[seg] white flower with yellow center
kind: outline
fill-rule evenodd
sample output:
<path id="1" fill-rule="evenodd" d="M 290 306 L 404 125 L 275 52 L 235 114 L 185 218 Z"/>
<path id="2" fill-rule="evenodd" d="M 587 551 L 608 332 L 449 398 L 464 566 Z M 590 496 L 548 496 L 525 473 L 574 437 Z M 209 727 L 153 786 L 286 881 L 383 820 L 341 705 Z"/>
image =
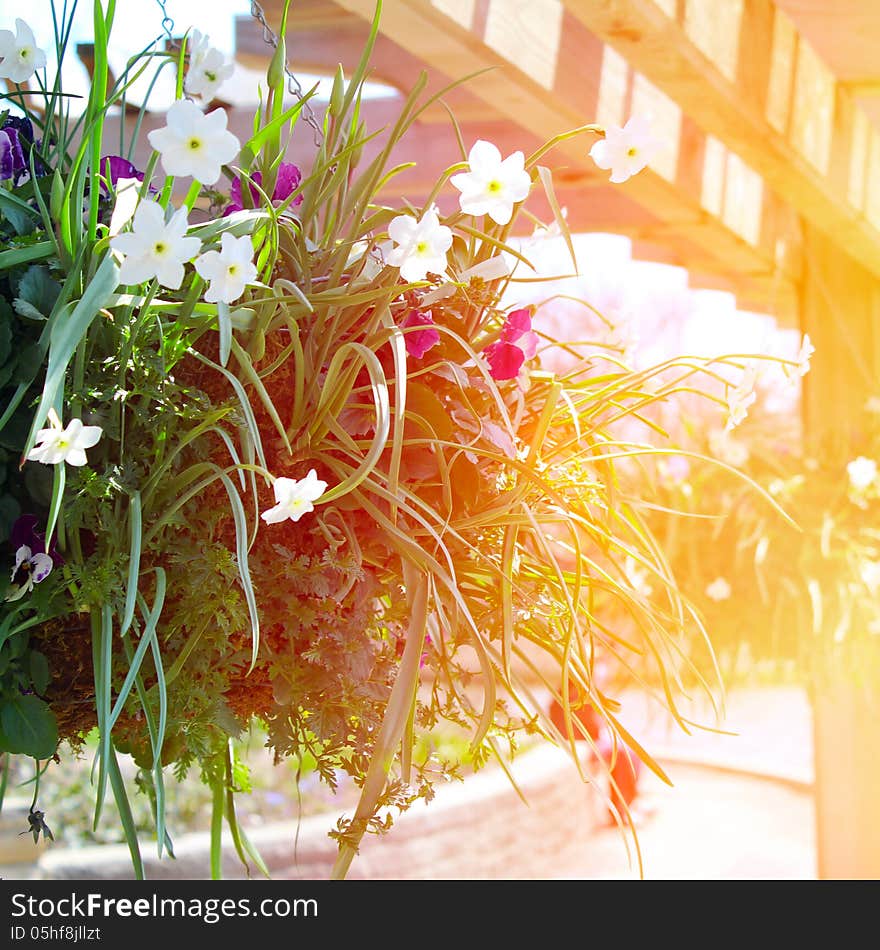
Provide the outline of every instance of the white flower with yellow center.
<path id="1" fill-rule="evenodd" d="M 313 502 L 319 499 L 326 489 L 328 483 L 317 478 L 316 470 L 311 469 L 304 479 L 299 480 L 282 477 L 275 479 L 273 486 L 276 503 L 274 507 L 261 513 L 261 518 L 268 524 L 280 523 L 289 519 L 296 522 L 305 514 L 314 510 Z"/>
<path id="2" fill-rule="evenodd" d="M 505 225 L 511 220 L 514 205 L 527 197 L 531 183 L 530 174 L 524 170 L 524 154 L 519 150 L 502 160 L 501 153 L 494 144 L 479 139 L 471 149 L 468 157 L 469 171 L 451 176 L 451 184 L 460 191 L 460 207 L 464 213 L 477 216 L 488 214 L 496 224 Z"/>
<path id="3" fill-rule="evenodd" d="M 53 411 L 50 415 L 50 428 L 38 430 L 36 440 L 37 444 L 28 452 L 27 459 L 51 465 L 59 464 L 65 462 L 77 467 L 85 465 L 88 461 L 84 450 L 97 444 L 104 430 L 99 426 L 84 426 L 80 419 L 72 419 L 65 428 Z"/>
<path id="4" fill-rule="evenodd" d="M 222 166 L 232 161 L 240 150 L 240 142 L 227 128 L 227 114 L 222 108 L 206 114 L 192 101 L 180 98 L 171 106 L 166 115 L 166 126 L 152 131 L 147 135 L 151 146 L 160 153 L 162 166 L 166 174 L 176 176 L 189 176 L 206 185 L 214 185 L 220 177 Z"/>
<path id="5" fill-rule="evenodd" d="M 231 303 L 239 298 L 243 293 L 246 285 L 256 279 L 257 269 L 253 262 L 254 249 L 249 235 L 237 238 L 228 232 L 223 232 L 221 239 L 221 248 L 220 252 L 213 250 L 207 251 L 195 260 L 195 268 L 198 274 L 209 283 L 204 299 L 208 302 L 215 303 L 220 302 Z"/>
<path id="6" fill-rule="evenodd" d="M 186 236 L 188 225 L 186 208 L 178 209 L 166 223 L 164 210 L 158 202 L 146 200 L 140 202 L 134 215 L 133 230 L 114 236 L 110 242 L 111 248 L 125 255 L 120 270 L 120 284 L 138 284 L 156 278 L 161 285 L 170 289 L 180 289 L 184 276 L 184 264 L 197 254 L 201 246 L 199 238 Z"/>
<path id="7" fill-rule="evenodd" d="M 8 79 L 15 83 L 22 83 L 29 79 L 38 69 L 45 67 L 47 61 L 45 53 L 36 46 L 34 34 L 26 22 L 16 17 L 16 31 L 0 30 L 0 79 Z"/>
<path id="8" fill-rule="evenodd" d="M 409 215 L 400 215 L 391 221 L 388 228 L 388 235 L 396 246 L 384 256 L 388 265 L 400 268 L 400 275 L 407 282 L 423 281 L 428 273 L 445 274 L 447 267 L 446 254 L 452 243 L 452 231 L 440 223 L 437 209 L 433 207 L 425 211 L 421 219 L 417 220 Z"/>
<path id="9" fill-rule="evenodd" d="M 594 144 L 589 153 L 599 168 L 611 170 L 610 182 L 615 183 L 623 183 L 647 166 L 663 146 L 661 140 L 655 138 L 652 133 L 650 120 L 644 116 L 632 116 L 623 127 L 611 127 L 606 129 L 605 137 Z"/>
<path id="10" fill-rule="evenodd" d="M 210 46 L 209 37 L 194 29 L 189 44 L 189 65 L 184 85 L 184 89 L 187 94 L 200 96 L 207 103 L 215 97 L 220 87 L 234 72 L 234 66 L 221 51 Z"/>

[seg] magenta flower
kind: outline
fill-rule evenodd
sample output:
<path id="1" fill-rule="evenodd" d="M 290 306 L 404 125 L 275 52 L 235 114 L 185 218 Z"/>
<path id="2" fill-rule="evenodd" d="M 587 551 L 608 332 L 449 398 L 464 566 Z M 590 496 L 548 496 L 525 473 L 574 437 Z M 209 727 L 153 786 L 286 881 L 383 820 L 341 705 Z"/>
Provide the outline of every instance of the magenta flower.
<path id="1" fill-rule="evenodd" d="M 272 198 L 273 202 L 282 202 L 288 198 L 299 185 L 301 181 L 301 172 L 295 164 L 283 162 L 279 166 Z M 236 178 L 231 186 L 230 197 L 230 203 L 223 212 L 225 216 L 244 209 L 241 178 Z M 259 193 L 254 186 L 262 183 L 262 176 L 260 172 L 256 172 L 251 176 L 253 183 L 250 187 L 252 206 L 256 207 L 259 203 Z M 292 202 L 293 207 L 302 204 L 303 195 L 298 195 Z"/>
<path id="2" fill-rule="evenodd" d="M 121 156 L 111 156 L 107 155 L 100 159 L 99 167 L 100 173 L 103 177 L 100 187 L 103 198 L 110 198 L 111 190 L 115 192 L 118 188 L 120 180 L 136 180 L 143 183 L 145 173 L 141 171 L 132 163 Z M 151 185 L 148 190 L 151 195 L 156 195 L 158 190 Z"/>
<path id="3" fill-rule="evenodd" d="M 401 328 L 405 329 L 411 327 L 424 327 L 425 329 L 411 331 L 405 334 L 406 348 L 409 355 L 416 359 L 422 358 L 425 353 L 440 342 L 440 335 L 438 330 L 434 328 L 434 323 L 431 313 L 411 310 L 400 324 Z"/>
<path id="4" fill-rule="evenodd" d="M 531 312 L 529 308 L 523 308 L 510 313 L 502 329 L 499 340 L 483 349 L 483 354 L 489 364 L 491 376 L 498 381 L 516 378 L 525 360 L 533 358 L 537 352 L 538 336 L 531 330 Z"/>

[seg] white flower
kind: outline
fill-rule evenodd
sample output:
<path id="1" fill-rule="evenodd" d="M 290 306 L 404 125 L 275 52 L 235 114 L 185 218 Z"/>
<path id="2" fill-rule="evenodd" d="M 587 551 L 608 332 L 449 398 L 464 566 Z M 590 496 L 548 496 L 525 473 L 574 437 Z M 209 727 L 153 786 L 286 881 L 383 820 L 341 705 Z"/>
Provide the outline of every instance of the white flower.
<path id="1" fill-rule="evenodd" d="M 880 397 L 874 395 L 867 399 L 863 407 L 865 412 L 876 415 L 880 414 Z"/>
<path id="2" fill-rule="evenodd" d="M 299 480 L 282 477 L 275 479 L 273 487 L 277 505 L 261 513 L 261 518 L 268 524 L 280 523 L 288 519 L 297 522 L 302 515 L 314 510 L 313 502 L 322 496 L 328 484 L 317 478 L 316 470 L 311 469 L 304 479 Z"/>
<path id="3" fill-rule="evenodd" d="M 99 426 L 86 426 L 78 419 L 72 419 L 64 429 L 55 415 L 51 428 L 39 430 L 37 434 L 37 445 L 27 454 L 27 459 L 53 465 L 65 462 L 78 467 L 86 464 L 87 458 L 84 450 L 97 444 L 104 430 Z"/>
<path id="4" fill-rule="evenodd" d="M 748 408 L 755 402 L 757 397 L 754 389 L 757 377 L 757 370 L 751 365 L 746 370 L 740 383 L 728 395 L 728 418 L 725 431 L 729 432 L 743 421 L 748 416 Z"/>
<path id="5" fill-rule="evenodd" d="M 201 96 L 205 102 L 210 102 L 215 96 L 220 87 L 234 72 L 234 66 L 221 51 L 209 45 L 209 37 L 193 29 L 189 45 L 189 66 L 183 88 L 187 94 Z"/>
<path id="6" fill-rule="evenodd" d="M 464 213 L 477 216 L 487 214 L 499 225 L 506 225 L 512 217 L 513 206 L 527 197 L 531 183 L 530 174 L 524 170 L 524 154 L 519 150 L 502 160 L 500 152 L 496 146 L 484 140 L 479 140 L 473 145 L 468 157 L 470 172 L 453 175 L 450 183 L 460 191 L 460 207 Z"/>
<path id="7" fill-rule="evenodd" d="M 705 592 L 708 597 L 714 601 L 719 602 L 729 599 L 732 593 L 732 588 L 728 581 L 722 577 L 717 577 L 712 583 L 708 585 Z"/>
<path id="8" fill-rule="evenodd" d="M 36 46 L 34 34 L 26 22 L 16 17 L 16 32 L 0 29 L 0 79 L 8 79 L 15 83 L 22 83 L 29 79 L 35 71 L 46 66 L 46 54 Z"/>
<path id="9" fill-rule="evenodd" d="M 806 375 L 810 368 L 810 360 L 815 350 L 808 334 L 805 334 L 797 357 L 794 365 L 783 365 L 783 371 L 787 379 L 794 381 Z"/>
<path id="10" fill-rule="evenodd" d="M 859 569 L 860 576 L 863 582 L 872 594 L 876 593 L 880 584 L 880 561 L 865 560 L 861 562 Z"/>
<path id="11" fill-rule="evenodd" d="M 445 282 L 421 297 L 421 306 L 426 307 L 441 300 L 446 299 L 454 294 L 461 284 L 465 284 L 473 278 L 478 278 L 488 282 L 508 276 L 510 272 L 510 265 L 502 255 L 496 255 L 461 272 L 457 282 Z"/>
<path id="12" fill-rule="evenodd" d="M 32 554 L 30 547 L 23 545 L 17 549 L 15 562 L 10 579 L 16 587 L 6 598 L 7 601 L 16 601 L 32 590 L 34 585 L 45 579 L 51 571 L 53 566 L 52 558 L 48 554 L 42 553 Z"/>
<path id="13" fill-rule="evenodd" d="M 134 216 L 133 230 L 111 238 L 110 244 L 113 249 L 125 255 L 120 271 L 120 284 L 140 284 L 155 277 L 161 285 L 171 289 L 179 289 L 184 276 L 184 263 L 192 259 L 199 251 L 201 244 L 199 238 L 186 236 L 188 225 L 186 208 L 178 209 L 166 223 L 164 210 L 158 202 L 146 200 L 139 204 Z"/>
<path id="14" fill-rule="evenodd" d="M 599 168 L 610 169 L 612 173 L 610 179 L 611 183 L 622 183 L 643 169 L 660 150 L 662 142 L 652 136 L 650 120 L 643 116 L 632 116 L 622 128 L 612 127 L 606 129 L 605 137 L 594 144 L 589 153 Z"/>
<path id="15" fill-rule="evenodd" d="M 151 131 L 148 135 L 150 145 L 160 153 L 163 169 L 170 176 L 191 176 L 203 184 L 212 185 L 220 178 L 222 165 L 234 160 L 240 149 L 240 142 L 227 128 L 227 114 L 222 108 L 206 114 L 192 101 L 180 98 L 169 109 L 166 116 L 167 123 L 165 127 Z"/>
<path id="16" fill-rule="evenodd" d="M 429 272 L 439 274 L 445 273 L 447 266 L 446 254 L 452 243 L 452 231 L 440 223 L 436 208 L 430 207 L 418 221 L 409 215 L 399 215 L 391 221 L 388 228 L 388 235 L 396 245 L 385 257 L 387 265 L 400 268 L 400 275 L 407 282 L 423 281 Z"/>
<path id="17" fill-rule="evenodd" d="M 847 467 L 847 471 L 852 488 L 858 491 L 864 491 L 871 487 L 876 481 L 878 473 L 878 469 L 876 461 L 863 456 L 860 456 L 848 463 Z"/>
<path id="18" fill-rule="evenodd" d="M 246 284 L 253 282 L 257 275 L 257 269 L 253 262 L 254 249 L 250 237 L 246 235 L 238 238 L 228 232 L 223 232 L 221 239 L 221 252 L 213 250 L 206 252 L 196 259 L 195 268 L 198 274 L 210 283 L 203 298 L 208 302 L 217 302 L 232 303 L 243 294 Z"/>

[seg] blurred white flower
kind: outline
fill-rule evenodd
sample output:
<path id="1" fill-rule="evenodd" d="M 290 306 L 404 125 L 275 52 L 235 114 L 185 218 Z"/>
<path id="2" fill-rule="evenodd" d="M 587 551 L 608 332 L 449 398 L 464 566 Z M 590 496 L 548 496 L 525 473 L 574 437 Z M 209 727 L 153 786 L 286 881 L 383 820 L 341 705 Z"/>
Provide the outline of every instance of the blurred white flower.
<path id="1" fill-rule="evenodd" d="M 234 64 L 219 50 L 210 46 L 209 36 L 193 29 L 189 44 L 189 65 L 184 85 L 184 89 L 187 94 L 201 96 L 206 103 L 212 101 L 220 87 L 234 72 Z"/>
<path id="2" fill-rule="evenodd" d="M 745 370 L 741 383 L 731 390 L 727 397 L 728 407 L 728 418 L 725 431 L 729 432 L 743 421 L 748 416 L 748 409 L 756 400 L 755 385 L 757 377 L 757 371 L 752 365 Z"/>
<path id="3" fill-rule="evenodd" d="M 658 464 L 659 471 L 661 475 L 667 482 L 679 485 L 687 480 L 691 471 L 691 465 L 687 457 L 680 455 L 672 455 L 668 457 L 661 458 Z"/>
<path id="4" fill-rule="evenodd" d="M 386 264 L 399 267 L 401 277 L 408 282 L 424 280 L 428 273 L 445 274 L 447 267 L 446 254 L 452 243 L 452 231 L 440 223 L 436 208 L 432 207 L 425 212 L 419 221 L 409 215 L 397 216 L 389 223 L 388 234 L 396 246 L 385 255 Z"/>
<path id="5" fill-rule="evenodd" d="M 507 225 L 511 218 L 514 205 L 527 197 L 531 183 L 530 175 L 524 168 L 524 153 L 516 150 L 504 160 L 495 144 L 479 139 L 472 147 L 468 156 L 469 171 L 451 176 L 451 184 L 462 193 L 459 197 L 461 210 L 467 214 L 478 216 L 486 214 L 498 225 Z"/>
<path id="6" fill-rule="evenodd" d="M 876 593 L 880 585 L 880 561 L 864 560 L 860 564 L 859 571 L 861 579 L 872 594 Z"/>
<path id="7" fill-rule="evenodd" d="M 880 396 L 871 396 L 866 400 L 864 407 L 865 412 L 873 414 L 880 414 Z"/>
<path id="8" fill-rule="evenodd" d="M 728 581 L 722 577 L 717 577 L 705 590 L 706 596 L 716 602 L 720 602 L 729 599 L 732 593 L 732 588 Z"/>
<path id="9" fill-rule="evenodd" d="M 863 456 L 860 456 L 848 463 L 847 470 L 851 487 L 860 492 L 865 491 L 877 481 L 878 469 L 876 461 Z"/>
<path id="10" fill-rule="evenodd" d="M 146 200 L 139 204 L 134 215 L 133 230 L 114 236 L 110 242 L 111 248 L 125 255 L 120 270 L 120 284 L 138 284 L 156 278 L 162 286 L 172 289 L 180 289 L 184 275 L 184 263 L 192 259 L 199 251 L 202 242 L 197 238 L 186 236 L 188 226 L 187 209 L 179 208 L 166 223 L 164 210 L 158 202 Z"/>
<path id="11" fill-rule="evenodd" d="M 280 523 L 289 519 L 295 522 L 299 520 L 301 516 L 314 510 L 313 502 L 322 496 L 327 486 L 326 482 L 317 478 L 316 470 L 311 469 L 304 479 L 299 480 L 282 477 L 275 479 L 273 487 L 277 505 L 261 514 L 261 518 L 268 524 Z"/>
<path id="12" fill-rule="evenodd" d="M 60 420 L 55 416 L 49 420 L 53 423 L 50 428 L 38 430 L 37 443 L 27 455 L 27 459 L 53 465 L 65 462 L 78 467 L 87 464 L 85 450 L 97 444 L 104 430 L 99 426 L 86 426 L 78 419 L 72 419 L 66 427 L 62 427 Z"/>
<path id="13" fill-rule="evenodd" d="M 251 239 L 248 235 L 237 238 L 229 232 L 224 232 L 221 237 L 221 248 L 220 252 L 213 250 L 207 251 L 195 260 L 195 268 L 198 274 L 210 283 L 203 298 L 208 302 L 214 303 L 218 302 L 231 303 L 242 295 L 247 284 L 253 282 L 257 276 L 257 269 L 253 262 L 254 249 Z"/>
<path id="14" fill-rule="evenodd" d="M 783 372 L 787 379 L 793 382 L 806 375 L 810 368 L 810 361 L 815 349 L 808 334 L 805 334 L 797 357 L 794 365 L 783 365 Z"/>
<path id="15" fill-rule="evenodd" d="M 742 467 L 748 462 L 750 455 L 749 450 L 746 444 L 730 435 L 727 430 L 713 429 L 710 433 L 708 438 L 710 453 L 716 458 L 723 462 L 736 468 Z"/>
<path id="16" fill-rule="evenodd" d="M 206 114 L 191 100 L 181 99 L 174 102 L 166 114 L 166 126 L 152 131 L 147 135 L 151 146 L 160 153 L 162 166 L 166 174 L 176 176 L 191 176 L 203 184 L 212 185 L 220 179 L 222 165 L 229 163 L 236 157 L 240 149 L 240 142 L 227 128 L 227 115 L 224 109 L 218 109 Z"/>
<path id="17" fill-rule="evenodd" d="M 648 597 L 652 594 L 653 590 L 648 581 L 649 577 L 648 571 L 639 565 L 633 557 L 628 555 L 625 561 L 624 568 L 624 572 L 626 579 L 633 589 L 639 594 L 644 597 Z"/>
<path id="18" fill-rule="evenodd" d="M 36 70 L 45 67 L 47 61 L 45 53 L 37 47 L 33 31 L 24 20 L 16 17 L 16 31 L 0 30 L 0 79 L 8 79 L 15 83 L 22 83 L 29 79 Z"/>
<path id="19" fill-rule="evenodd" d="M 606 129 L 605 137 L 594 144 L 589 153 L 599 168 L 611 170 L 610 182 L 615 183 L 623 183 L 647 166 L 651 160 L 660 150 L 663 143 L 652 135 L 650 120 L 644 116 L 632 116 L 623 127 L 611 127 Z"/>

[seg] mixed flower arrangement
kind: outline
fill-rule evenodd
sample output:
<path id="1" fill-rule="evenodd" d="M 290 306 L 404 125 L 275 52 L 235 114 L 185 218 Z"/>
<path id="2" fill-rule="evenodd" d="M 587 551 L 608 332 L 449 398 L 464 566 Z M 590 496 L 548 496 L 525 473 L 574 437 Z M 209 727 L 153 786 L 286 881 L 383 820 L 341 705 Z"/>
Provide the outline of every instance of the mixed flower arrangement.
<path id="1" fill-rule="evenodd" d="M 362 89 L 379 20 L 349 82 L 337 76 L 322 124 L 310 113 L 313 93 L 285 102 L 287 7 L 250 140 L 238 141 L 223 109 L 207 107 L 232 67 L 197 30 L 166 51 L 153 42 L 113 81 L 106 60 L 117 5 L 95 1 L 95 66 L 89 101 L 78 120 L 24 20 L 0 32 L 0 75 L 10 87 L 0 119 L 0 535 L 9 578 L 0 608 L 0 750 L 38 759 L 38 775 L 95 735 L 95 823 L 109 788 L 117 804 L 138 876 L 144 873 L 119 755 L 131 755 L 154 809 L 158 854 L 173 849 L 164 805 L 167 776 L 198 767 L 214 795 L 215 875 L 224 820 L 242 860 L 262 865 L 236 818 L 235 791 L 243 782 L 233 740 L 257 717 L 277 758 L 311 755 L 326 783 L 345 771 L 361 786 L 360 804 L 332 832 L 340 844 L 334 876 L 344 876 L 364 833 L 388 828 L 393 810 L 406 807 L 456 770 L 446 762 L 413 756 L 417 737 L 443 720 L 471 729 L 476 764 L 537 733 L 569 747 L 587 736 L 569 707 L 570 684 L 650 768 L 664 773 L 620 722 L 618 705 L 593 676 L 597 657 L 627 670 L 633 657 L 653 667 L 674 716 L 675 667 L 690 612 L 643 518 L 639 501 L 618 482 L 617 462 L 664 451 L 614 434 L 619 423 L 686 388 L 607 356 L 558 374 L 544 368 L 546 353 L 566 345 L 535 332 L 533 307 L 508 304 L 529 261 L 510 241 L 514 224 L 534 188 L 542 186 L 567 237 L 543 157 L 565 137 L 595 134 L 592 156 L 620 183 L 646 165 L 656 144 L 639 120 L 617 130 L 588 126 L 560 136 L 529 157 L 478 140 L 444 173 L 423 208 L 391 208 L 376 200 L 396 144 L 430 100 L 417 85 L 376 159 L 362 165 L 363 145 L 373 137 L 361 120 Z M 178 97 L 149 138 L 154 153 L 144 169 L 105 148 L 104 123 L 141 73 L 174 70 Z M 751 394 L 741 359 L 681 360 L 682 379 L 732 370 L 731 418 L 744 413 Z M 300 169 L 285 161 L 286 145 L 308 119 L 321 134 L 313 165 Z M 535 695 L 536 681 L 561 701 L 568 735 L 561 733 Z M 67 48 L 71 19 L 66 10 L 55 18 L 59 59 Z M 436 204 L 448 180 L 459 208 L 443 216 Z M 651 574 L 652 597 L 636 581 L 638 571 Z M 628 617 L 625 636 L 606 617 Z"/>

